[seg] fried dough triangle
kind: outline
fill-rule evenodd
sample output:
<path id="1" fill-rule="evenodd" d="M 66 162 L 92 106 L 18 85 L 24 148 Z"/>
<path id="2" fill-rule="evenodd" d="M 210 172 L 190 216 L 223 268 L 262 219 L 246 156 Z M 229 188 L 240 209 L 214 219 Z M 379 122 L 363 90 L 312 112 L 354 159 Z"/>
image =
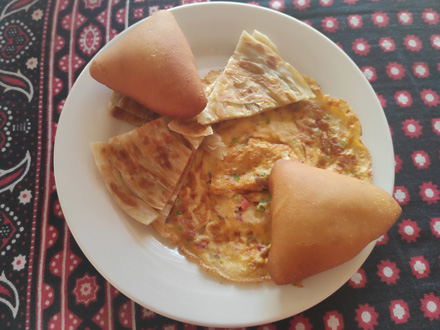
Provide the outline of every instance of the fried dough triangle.
<path id="1" fill-rule="evenodd" d="M 255 30 L 252 36 L 244 30 L 235 49 L 223 72 L 219 76 L 215 82 L 213 88 L 208 97 L 208 102 L 206 107 L 196 118 L 200 124 L 209 124 L 228 119 L 251 116 L 257 113 L 293 103 L 305 99 L 315 97 L 302 75 L 298 73 L 294 67 L 281 58 L 274 44 L 264 35 Z"/>
<path id="2" fill-rule="evenodd" d="M 157 219 L 160 213 L 163 217 L 170 208 L 169 203 L 177 193 L 176 189 L 181 187 L 182 177 L 194 150 L 189 147 L 168 129 L 166 122 L 162 117 L 141 126 L 129 132 L 112 138 L 107 142 L 99 142 L 92 144 L 92 148 L 96 162 L 102 178 L 115 201 L 130 216 L 140 222 L 148 224 Z"/>
<path id="3" fill-rule="evenodd" d="M 271 194 L 271 219 L 272 223 L 271 248 L 268 259 L 269 272 L 273 281 L 277 284 L 286 284 L 293 283 L 341 264 L 353 258 L 372 241 L 378 238 L 390 228 L 401 214 L 401 208 L 391 195 L 372 184 L 328 170 L 320 169 L 291 160 L 279 160 L 273 166 L 269 182 L 269 187 Z"/>
<path id="4" fill-rule="evenodd" d="M 91 64 L 90 69 L 91 76 L 99 82 L 120 93 L 129 97 L 150 109 L 164 116 L 183 118 L 188 118 L 194 116 L 203 110 L 206 104 L 206 98 L 189 44 L 171 12 L 165 10 L 161 10 L 142 22 L 121 39 L 111 48 L 98 54 Z"/>

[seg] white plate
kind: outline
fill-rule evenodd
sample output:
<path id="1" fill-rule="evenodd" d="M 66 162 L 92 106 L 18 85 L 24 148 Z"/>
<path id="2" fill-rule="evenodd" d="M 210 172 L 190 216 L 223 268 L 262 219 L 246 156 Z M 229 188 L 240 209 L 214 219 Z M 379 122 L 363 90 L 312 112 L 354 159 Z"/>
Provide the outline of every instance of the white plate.
<path id="1" fill-rule="evenodd" d="M 106 279 L 120 291 L 138 303 L 162 315 L 185 322 L 206 326 L 229 327 L 249 326 L 271 322 L 297 314 L 320 302 L 342 286 L 363 263 L 373 248 L 373 243 L 352 260 L 338 267 L 306 279 L 303 288 L 276 285 L 269 283 L 254 285 L 239 285 L 226 282 L 203 271 L 195 264 L 188 261 L 173 248 L 164 242 L 148 227 L 139 224 L 125 216 L 113 202 L 105 188 L 94 163 L 89 142 L 103 140 L 133 128 L 109 117 L 105 111 L 110 90 L 91 79 L 88 65 L 74 85 L 65 104 L 58 126 L 54 157 L 56 182 L 61 205 L 72 234 L 89 260 Z M 394 177 L 394 162 L 391 138 L 385 116 L 373 90 L 358 68 L 335 44 L 314 29 L 286 15 L 256 6 L 233 3 L 203 3 L 172 8 L 172 12 L 189 41 L 202 76 L 210 70 L 224 67 L 233 50 L 243 29 L 253 32 L 254 28 L 269 36 L 278 47 L 281 55 L 301 72 L 314 78 L 329 95 L 346 99 L 358 115 L 363 126 L 363 141 L 372 153 L 375 184 L 392 193 Z M 123 32 L 109 44 L 112 44 L 123 37 Z"/>

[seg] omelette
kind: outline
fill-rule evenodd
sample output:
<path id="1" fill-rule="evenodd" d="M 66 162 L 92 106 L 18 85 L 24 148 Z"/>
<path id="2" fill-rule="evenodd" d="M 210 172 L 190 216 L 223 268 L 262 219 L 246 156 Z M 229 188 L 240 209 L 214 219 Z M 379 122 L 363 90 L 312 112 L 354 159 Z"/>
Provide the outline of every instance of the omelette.
<path id="1" fill-rule="evenodd" d="M 110 115 L 138 126 L 133 133 L 126 133 L 115 141 L 103 142 L 94 145 L 95 159 L 107 187 L 116 187 L 125 194 L 133 195 L 136 202 L 134 206 L 111 190 L 112 196 L 128 214 L 137 220 L 153 227 L 160 236 L 175 244 L 183 255 L 197 263 L 205 270 L 226 280 L 242 283 L 258 283 L 271 279 L 268 268 L 268 258 L 271 247 L 271 229 L 269 180 L 273 164 L 280 159 L 290 159 L 369 182 L 372 182 L 371 155 L 361 140 L 362 129 L 357 116 L 345 101 L 322 93 L 318 84 L 311 79 L 300 74 L 278 54 L 276 48 L 266 36 L 255 31 L 251 36 L 244 31 L 234 53 L 223 70 L 210 72 L 202 81 L 208 104 L 200 114 L 188 120 L 183 120 L 161 117 L 125 96 L 113 92 L 109 107 Z M 162 133 L 184 152 L 184 156 L 177 158 L 167 144 L 161 146 L 167 149 L 166 159 L 171 165 L 168 175 L 173 174 L 173 185 L 165 188 L 163 182 L 157 182 L 158 190 L 165 194 L 158 205 L 154 192 L 146 185 L 137 190 L 132 183 L 133 173 L 123 173 L 129 169 L 114 161 L 121 159 L 105 151 L 109 148 L 130 148 L 136 151 L 138 144 L 132 137 L 143 136 L 143 147 L 153 153 L 143 152 L 144 159 L 132 152 L 137 176 L 141 176 L 149 157 L 162 160 L 163 156 L 156 139 L 147 139 L 143 132 L 148 132 L 152 125 L 160 127 Z M 141 218 L 146 212 L 151 216 L 149 222 Z M 149 199 L 150 192 L 154 200 Z"/>
<path id="2" fill-rule="evenodd" d="M 269 207 L 271 200 L 268 184 L 271 169 L 274 162 L 280 159 L 291 159 L 370 182 L 372 178 L 371 159 L 369 152 L 360 139 L 361 127 L 358 118 L 345 101 L 322 94 L 319 89 L 315 89 L 315 98 L 285 106 L 249 117 L 224 121 L 212 126 L 214 139 L 206 139 L 196 153 L 192 162 L 187 176 L 166 222 L 153 222 L 152 225 L 161 236 L 176 244 L 182 254 L 198 263 L 206 270 L 227 280 L 243 283 L 257 283 L 270 279 L 267 267 L 268 255 L 271 245 L 271 229 Z M 216 143 L 222 151 L 213 154 L 212 150 L 217 150 L 209 143 Z"/>

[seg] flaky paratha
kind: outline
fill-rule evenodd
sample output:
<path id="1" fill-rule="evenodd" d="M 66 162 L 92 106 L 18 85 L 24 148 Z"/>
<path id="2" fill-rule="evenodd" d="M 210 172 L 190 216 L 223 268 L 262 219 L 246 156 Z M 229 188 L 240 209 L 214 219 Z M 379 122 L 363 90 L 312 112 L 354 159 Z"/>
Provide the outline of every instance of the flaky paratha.
<path id="1" fill-rule="evenodd" d="M 106 142 L 97 142 L 92 144 L 92 148 L 96 164 L 103 180 L 114 201 L 121 207 L 121 209 L 134 219 L 144 224 L 148 224 L 157 219 L 159 215 L 159 212 L 153 208 L 131 191 L 125 183 L 120 173 L 109 160 L 109 144 Z"/>
<path id="2" fill-rule="evenodd" d="M 212 135 L 213 133 L 212 127 L 209 125 L 203 125 L 196 123 L 198 122 L 190 121 L 177 120 L 173 120 L 168 123 L 168 128 L 172 131 L 182 135 L 192 146 L 195 150 L 198 148 L 206 136 Z"/>
<path id="3" fill-rule="evenodd" d="M 169 130 L 165 119 L 160 118 L 141 126 L 129 132 L 112 138 L 107 142 L 100 142 L 92 146 L 96 162 L 101 175 L 112 195 L 120 206 L 133 218 L 143 223 L 149 223 L 157 218 L 163 212 L 182 181 L 181 177 L 194 150 Z M 142 214 L 149 214 L 146 218 L 142 218 Z"/>
<path id="4" fill-rule="evenodd" d="M 108 109 L 109 114 L 117 119 L 124 121 L 136 126 L 140 126 L 144 124 L 160 117 L 161 116 L 152 111 L 139 103 L 128 97 L 117 92 L 113 91 L 109 100 Z"/>
<path id="5" fill-rule="evenodd" d="M 204 124 L 210 124 L 224 120 L 249 116 L 315 96 L 303 77 L 298 73 L 294 67 L 282 59 L 271 41 L 264 35 L 255 30 L 252 36 L 244 30 L 235 50 L 223 71 L 216 80 L 209 94 L 207 106 L 196 118 L 197 122 Z"/>

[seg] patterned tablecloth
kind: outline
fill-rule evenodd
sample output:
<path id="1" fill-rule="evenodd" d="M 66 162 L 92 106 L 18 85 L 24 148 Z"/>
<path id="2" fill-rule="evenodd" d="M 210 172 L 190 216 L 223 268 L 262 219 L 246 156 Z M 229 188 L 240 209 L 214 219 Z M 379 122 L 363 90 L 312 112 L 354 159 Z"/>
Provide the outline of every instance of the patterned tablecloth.
<path id="1" fill-rule="evenodd" d="M 133 302 L 110 285 L 89 262 L 72 237 L 61 210 L 54 181 L 52 160 L 54 139 L 58 120 L 68 93 L 82 69 L 103 45 L 128 26 L 160 9 L 183 5 L 187 1 L 161 0 L 4 0 L 0 2 L 0 329 L 197 329 L 195 325 L 184 324 L 154 313 Z M 404 211 L 396 224 L 382 237 L 366 262 L 341 289 L 315 307 L 287 319 L 254 328 L 263 329 L 440 329 L 440 2 L 436 0 L 272 0 L 252 2 L 290 15 L 306 22 L 333 40 L 355 61 L 372 85 L 384 109 L 392 134 L 395 150 L 395 181 L 394 196 Z"/>

